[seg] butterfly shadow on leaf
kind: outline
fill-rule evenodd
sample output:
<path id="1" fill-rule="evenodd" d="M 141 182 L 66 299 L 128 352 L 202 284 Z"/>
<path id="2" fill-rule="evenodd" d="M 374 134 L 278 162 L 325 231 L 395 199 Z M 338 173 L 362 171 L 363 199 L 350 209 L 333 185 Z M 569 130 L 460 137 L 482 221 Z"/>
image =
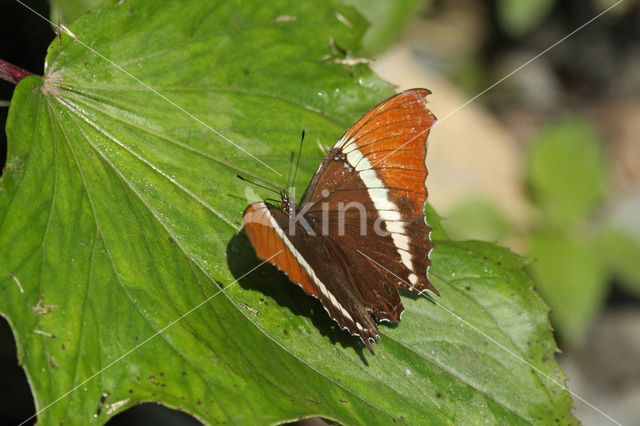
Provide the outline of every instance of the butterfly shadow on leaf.
<path id="1" fill-rule="evenodd" d="M 286 274 L 279 270 L 270 263 L 266 263 L 244 277 L 247 272 L 259 265 L 261 261 L 256 255 L 243 229 L 233 237 L 227 246 L 227 261 L 230 271 L 238 281 L 238 285 L 245 290 L 258 292 L 271 299 L 279 306 L 288 310 L 295 316 L 308 318 L 316 329 L 324 336 L 328 337 L 333 345 L 339 344 L 344 348 L 352 348 L 359 356 L 364 364 L 369 365 L 364 354 L 367 349 L 358 337 L 340 329 L 335 321 L 331 319 L 318 299 L 306 294 L 302 288 L 290 281 Z M 283 323 L 291 323 L 291 318 L 283 317 Z M 271 307 L 265 304 L 262 309 L 268 309 Z"/>

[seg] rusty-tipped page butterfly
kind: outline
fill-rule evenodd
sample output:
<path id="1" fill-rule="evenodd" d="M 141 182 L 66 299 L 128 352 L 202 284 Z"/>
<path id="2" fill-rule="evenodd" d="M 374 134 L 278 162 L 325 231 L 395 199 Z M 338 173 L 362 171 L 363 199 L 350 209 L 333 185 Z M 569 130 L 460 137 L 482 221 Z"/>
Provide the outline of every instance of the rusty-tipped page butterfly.
<path id="1" fill-rule="evenodd" d="M 268 259 L 307 293 L 318 298 L 331 317 L 344 329 L 360 337 L 370 352 L 374 354 L 370 341 L 376 342 L 380 335 L 376 321 L 399 322 L 404 309 L 399 296 L 399 287 L 419 294 L 427 290 L 439 294 L 428 280 L 429 255 L 433 245 L 424 212 L 427 197 L 426 182 L 426 139 L 436 117 L 427 108 L 428 89 L 412 89 L 388 98 L 363 116 L 335 143 L 320 165 L 299 204 L 283 191 L 281 206 L 258 201 L 248 206 L 243 215 L 243 222 L 247 235 L 259 258 Z"/>

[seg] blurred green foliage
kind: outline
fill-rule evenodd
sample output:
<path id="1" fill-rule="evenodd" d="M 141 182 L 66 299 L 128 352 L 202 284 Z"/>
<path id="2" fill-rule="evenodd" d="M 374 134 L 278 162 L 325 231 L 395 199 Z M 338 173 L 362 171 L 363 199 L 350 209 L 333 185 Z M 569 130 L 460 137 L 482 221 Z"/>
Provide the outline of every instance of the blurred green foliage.
<path id="1" fill-rule="evenodd" d="M 556 0 L 497 0 L 496 7 L 497 21 L 501 28 L 508 34 L 515 37 L 523 35 L 532 29 L 542 21 L 550 12 L 556 3 Z"/>
<path id="2" fill-rule="evenodd" d="M 363 47 L 362 52 L 364 55 L 371 56 L 381 52 L 399 39 L 405 33 L 405 29 L 417 15 L 419 11 L 423 10 L 432 3 L 432 0 L 379 0 L 375 1 L 359 0 L 343 0 L 343 3 L 353 6 L 368 20 L 371 26 L 365 34 L 363 41 Z"/>
<path id="3" fill-rule="evenodd" d="M 537 261 L 529 265 L 529 271 L 554 311 L 553 320 L 564 338 L 570 343 L 579 342 L 604 302 L 610 271 L 607 257 L 601 254 L 603 241 L 599 237 L 601 226 L 593 215 L 604 200 L 609 186 L 607 161 L 596 132 L 589 122 L 573 117 L 552 123 L 542 130 L 532 143 L 527 160 L 527 182 L 530 188 L 532 200 L 539 210 L 538 222 L 529 237 L 528 251 Z"/>
<path id="4" fill-rule="evenodd" d="M 546 230 L 535 230 L 530 237 L 529 252 L 536 259 L 528 268 L 535 282 L 539 285 L 541 292 L 553 310 L 552 320 L 566 342 L 571 343 L 579 342 L 604 301 L 607 281 L 606 268 L 594 239 L 592 233 L 570 232 L 575 230 L 569 228 L 566 232 L 550 232 Z"/>
<path id="5" fill-rule="evenodd" d="M 494 83 L 489 72 L 489 65 L 484 58 L 482 58 L 479 52 L 473 52 L 472 56 L 464 59 L 454 66 L 451 71 L 449 77 L 454 85 L 469 96 L 473 96 L 483 90 L 487 87 Z"/>
<path id="6" fill-rule="evenodd" d="M 608 186 L 608 172 L 605 159 L 595 130 L 587 123 L 578 119 L 567 119 L 548 125 L 533 142 L 528 157 L 528 182 L 530 186 L 533 200 L 540 209 L 545 227 L 560 231 L 584 219 L 593 208 L 598 205 L 605 196 Z"/>
<path id="7" fill-rule="evenodd" d="M 534 260 L 528 267 L 528 271 L 553 310 L 552 320 L 566 344 L 579 344 L 604 303 L 610 282 L 614 279 L 630 291 L 640 294 L 640 242 L 630 235 L 604 221 L 600 213 L 606 201 L 610 185 L 607 158 L 597 133 L 592 124 L 584 119 L 574 117 L 556 120 L 543 128 L 531 143 L 526 160 L 526 179 L 532 203 L 536 208 L 536 222 L 519 237 L 525 241 L 527 253 Z M 462 203 L 448 213 L 443 224 L 453 238 L 474 238 L 490 241 L 501 240 L 514 235 L 515 229 L 500 211 L 488 201 L 475 198 Z"/>
<path id="8" fill-rule="evenodd" d="M 452 239 L 472 239 L 486 241 L 496 241 L 501 240 L 511 234 L 513 230 L 512 225 L 507 218 L 494 203 L 482 198 L 472 198 L 464 201 L 460 204 L 447 215 L 445 223 L 447 231 Z"/>

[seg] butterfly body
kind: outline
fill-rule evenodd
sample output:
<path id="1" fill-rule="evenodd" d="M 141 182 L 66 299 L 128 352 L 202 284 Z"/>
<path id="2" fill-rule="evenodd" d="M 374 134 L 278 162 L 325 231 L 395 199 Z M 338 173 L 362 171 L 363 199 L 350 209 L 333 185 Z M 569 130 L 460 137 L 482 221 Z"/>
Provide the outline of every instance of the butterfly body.
<path id="1" fill-rule="evenodd" d="M 322 161 L 298 206 L 293 198 L 283 194 L 280 207 L 261 202 L 251 204 L 244 212 L 243 221 L 249 239 L 260 258 L 268 259 L 308 293 L 318 298 L 331 317 L 344 329 L 360 337 L 373 355 L 370 341 L 377 341 L 379 331 L 375 321 L 399 322 L 404 309 L 397 290 L 403 288 L 418 293 L 428 290 L 438 293 L 428 280 L 429 253 L 433 246 L 424 214 L 426 198 L 426 137 L 436 119 L 426 107 L 426 97 L 430 92 L 425 89 L 414 89 L 389 98 L 358 120 L 336 143 Z"/>

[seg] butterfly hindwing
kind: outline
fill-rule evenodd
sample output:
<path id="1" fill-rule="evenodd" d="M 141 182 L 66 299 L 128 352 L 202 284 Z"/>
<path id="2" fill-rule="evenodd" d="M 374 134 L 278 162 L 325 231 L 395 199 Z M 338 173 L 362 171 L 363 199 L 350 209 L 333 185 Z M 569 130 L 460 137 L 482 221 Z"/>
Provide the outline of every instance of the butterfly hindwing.
<path id="1" fill-rule="evenodd" d="M 294 224 L 298 228 L 293 233 L 290 229 L 291 224 L 288 217 L 280 208 L 261 202 L 256 202 L 247 207 L 243 216 L 244 229 L 259 257 L 272 263 L 287 274 L 293 282 L 300 285 L 305 292 L 319 299 L 331 317 L 336 320 L 341 328 L 348 330 L 351 334 L 360 336 L 369 350 L 373 353 L 369 340 L 377 338 L 377 327 L 364 307 L 353 285 L 354 281 L 341 248 L 332 241 L 308 234 L 300 223 Z"/>

